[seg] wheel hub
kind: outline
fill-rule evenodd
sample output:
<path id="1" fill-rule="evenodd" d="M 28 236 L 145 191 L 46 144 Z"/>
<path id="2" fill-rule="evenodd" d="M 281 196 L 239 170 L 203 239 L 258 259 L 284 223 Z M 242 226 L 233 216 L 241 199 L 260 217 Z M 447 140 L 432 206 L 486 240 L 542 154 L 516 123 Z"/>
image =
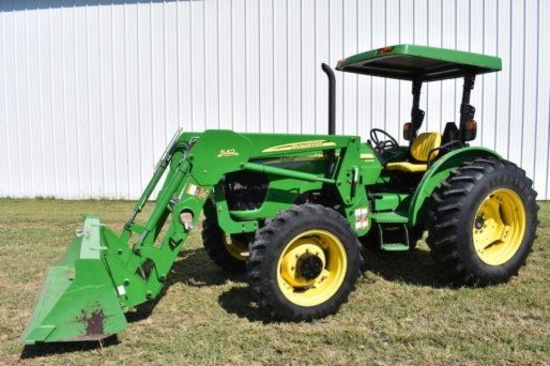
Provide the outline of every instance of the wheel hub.
<path id="1" fill-rule="evenodd" d="M 346 251 L 338 237 L 327 231 L 314 229 L 303 232 L 290 241 L 283 250 L 279 259 L 277 280 L 281 291 L 285 297 L 295 304 L 303 306 L 317 306 L 332 297 L 340 287 L 346 275 L 347 265 Z"/>
<path id="2" fill-rule="evenodd" d="M 526 230 L 526 215 L 524 206 L 522 201 L 518 194 L 507 188 L 499 188 L 490 193 L 483 201 L 478 208 L 473 224 L 473 240 L 476 253 L 482 261 L 490 265 L 502 265 L 512 258 L 519 249 Z"/>
<path id="3" fill-rule="evenodd" d="M 485 223 L 485 218 L 482 216 L 477 216 L 474 223 L 475 228 L 478 229 L 478 230 L 483 228 Z"/>
<path id="4" fill-rule="evenodd" d="M 297 268 L 299 272 L 302 276 L 308 280 L 316 279 L 321 273 L 323 269 L 323 262 L 318 256 L 307 253 L 307 254 L 302 255 L 299 259 L 297 264 Z"/>

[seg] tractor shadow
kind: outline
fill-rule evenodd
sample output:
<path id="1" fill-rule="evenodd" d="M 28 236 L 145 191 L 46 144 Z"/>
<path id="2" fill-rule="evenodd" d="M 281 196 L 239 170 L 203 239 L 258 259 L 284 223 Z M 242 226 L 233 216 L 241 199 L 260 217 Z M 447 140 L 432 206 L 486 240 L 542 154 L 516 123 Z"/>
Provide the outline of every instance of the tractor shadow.
<path id="1" fill-rule="evenodd" d="M 176 283 L 182 283 L 189 286 L 203 287 L 223 285 L 230 281 L 235 285 L 218 296 L 218 304 L 229 313 L 253 322 L 260 322 L 264 324 L 276 323 L 265 310 L 260 307 L 252 290 L 247 284 L 245 273 L 232 273 L 224 271 L 213 264 L 202 248 L 182 252 L 181 259 L 174 263 L 171 274 L 168 278 L 165 289 Z M 364 258 L 363 273 L 371 273 L 391 282 L 398 282 L 406 285 L 439 288 L 448 288 L 448 282 L 442 277 L 425 244 L 420 243 L 419 248 L 407 252 L 397 253 L 383 252 L 375 248 L 364 248 L 362 252 Z M 149 312 L 145 312 L 146 317 Z"/>
<path id="2" fill-rule="evenodd" d="M 246 285 L 246 275 L 242 273 L 229 273 L 222 270 L 212 263 L 202 249 L 195 249 L 183 253 L 182 260 L 175 263 L 169 284 L 179 282 L 195 287 L 213 286 L 225 284 L 228 280 L 236 284 L 219 296 L 218 303 L 229 313 L 253 322 L 259 322 L 266 324 L 278 322 L 270 317 L 257 303 L 255 295 L 250 287 Z M 431 257 L 426 244 L 420 242 L 418 248 L 407 252 L 397 253 L 383 252 L 375 248 L 364 248 L 362 252 L 365 261 L 362 269 L 362 273 L 371 273 L 391 282 L 398 282 L 406 285 L 436 288 L 449 288 L 446 279 L 440 275 L 440 271 Z"/>
<path id="3" fill-rule="evenodd" d="M 221 307 L 225 309 L 228 313 L 236 315 L 241 318 L 245 318 L 251 321 L 258 321 L 264 323 L 271 323 L 272 321 L 269 315 L 264 312 L 255 301 L 255 297 L 253 292 L 246 284 L 247 282 L 246 273 L 233 273 L 225 271 L 221 269 L 211 261 L 202 248 L 184 251 L 181 256 L 181 259 L 174 263 L 171 274 L 168 278 L 166 289 L 176 283 L 182 283 L 188 286 L 199 287 L 219 286 L 231 282 L 233 285 L 229 290 L 225 291 L 219 296 L 218 301 Z"/>
<path id="4" fill-rule="evenodd" d="M 106 348 L 118 345 L 120 342 L 116 334 L 99 341 L 66 342 L 64 343 L 41 343 L 33 345 L 25 345 L 20 355 L 20 360 L 31 359 L 39 357 L 43 357 L 80 352 L 91 351 L 100 348 Z"/>
<path id="5" fill-rule="evenodd" d="M 197 288 L 225 285 L 228 282 L 239 284 L 246 283 L 246 274 L 242 273 L 232 273 L 223 271 L 214 264 L 207 255 L 202 248 L 186 250 L 181 253 L 179 258 L 174 263 L 162 291 L 154 301 L 147 302 L 136 307 L 135 311 L 130 311 L 126 313 L 126 317 L 129 323 L 138 322 L 147 318 L 153 312 L 155 307 L 173 285 L 180 283 L 192 287 L 199 287 Z"/>
<path id="6" fill-rule="evenodd" d="M 448 283 L 444 277 L 440 275 L 440 270 L 431 257 L 428 249 L 421 244 L 419 248 L 405 252 L 396 253 L 384 252 L 376 248 L 364 248 L 362 252 L 364 259 L 363 272 L 370 272 L 390 282 L 398 282 L 409 285 L 437 288 L 449 288 Z"/>
<path id="7" fill-rule="evenodd" d="M 259 305 L 255 300 L 255 295 L 250 287 L 246 286 L 247 287 L 234 287 L 220 295 L 218 301 L 221 307 L 229 313 L 252 322 L 259 322 L 266 324 L 277 323 L 277 320 L 272 319 L 270 315 L 262 308 Z"/>
<path id="8" fill-rule="evenodd" d="M 153 311 L 158 302 L 163 298 L 170 287 L 176 284 L 183 284 L 187 286 L 199 288 L 226 285 L 229 281 L 233 286 L 228 290 L 223 292 L 219 297 L 218 301 L 221 307 L 225 309 L 228 313 L 235 314 L 241 318 L 245 318 L 251 321 L 259 321 L 264 323 L 268 323 L 272 322 L 271 318 L 259 307 L 255 301 L 255 297 L 252 291 L 246 284 L 246 273 L 235 273 L 224 271 L 212 262 L 202 248 L 186 250 L 180 254 L 180 258 L 175 262 L 167 279 L 166 284 L 161 293 L 154 301 L 145 303 L 139 306 L 133 311 L 126 313 L 126 317 L 129 323 L 138 322 L 147 318 Z"/>
<path id="9" fill-rule="evenodd" d="M 164 296 L 169 288 L 175 284 L 181 283 L 190 286 L 198 288 L 225 285 L 229 280 L 234 286 L 219 295 L 218 300 L 219 305 L 229 313 L 253 322 L 260 322 L 264 324 L 276 323 L 265 310 L 260 307 L 251 288 L 246 285 L 246 274 L 225 272 L 212 263 L 202 248 L 184 251 L 174 264 L 163 291 L 155 301 L 142 304 L 133 311 L 126 313 L 126 317 L 129 323 L 138 322 L 145 319 L 153 312 L 156 305 Z M 436 288 L 448 288 L 445 279 L 439 275 L 439 270 L 431 258 L 428 250 L 422 246 L 418 249 L 402 253 L 390 253 L 370 248 L 364 248 L 362 253 L 365 261 L 362 269 L 363 273 L 371 273 L 388 281 L 401 283 L 413 286 L 426 286 Z M 96 341 L 60 343 L 47 343 L 25 346 L 20 354 L 20 359 L 31 359 L 37 357 L 86 351 L 96 349 L 117 346 L 120 342 L 115 334 L 100 341 Z"/>
<path id="10" fill-rule="evenodd" d="M 222 285 L 230 281 L 236 283 L 246 283 L 246 273 L 234 273 L 225 271 L 221 269 L 215 264 L 211 260 L 202 248 L 183 251 L 180 257 L 180 259 L 174 263 L 171 273 L 167 280 L 167 288 L 174 283 L 183 283 L 188 286 L 199 287 Z"/>
<path id="11" fill-rule="evenodd" d="M 446 280 L 439 274 L 439 270 L 431 257 L 427 248 L 421 247 L 417 249 L 401 253 L 395 253 L 383 252 L 377 249 L 364 248 L 362 252 L 365 260 L 362 269 L 362 273 L 371 273 L 388 281 L 397 282 L 411 286 L 417 286 L 437 288 L 448 288 Z M 255 301 L 255 295 L 249 286 L 235 286 L 220 295 L 218 301 L 220 305 L 229 313 L 253 322 L 260 322 L 264 324 L 277 323 Z"/>

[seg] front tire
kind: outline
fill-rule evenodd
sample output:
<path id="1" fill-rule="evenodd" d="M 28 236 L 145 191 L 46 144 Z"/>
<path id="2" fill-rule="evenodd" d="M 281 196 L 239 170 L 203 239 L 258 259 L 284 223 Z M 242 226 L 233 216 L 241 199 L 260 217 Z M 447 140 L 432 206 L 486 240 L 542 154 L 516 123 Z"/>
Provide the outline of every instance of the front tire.
<path id="1" fill-rule="evenodd" d="M 431 249 L 433 258 L 453 285 L 485 286 L 505 282 L 511 277 L 517 274 L 532 249 L 538 222 L 537 215 L 536 193 L 532 187 L 532 181 L 525 176 L 525 172 L 510 162 L 496 159 L 477 159 L 460 167 L 450 175 L 435 192 L 428 225 L 429 231 L 427 242 Z"/>
<path id="2" fill-rule="evenodd" d="M 247 269 L 251 286 L 258 296 L 263 307 L 267 309 L 273 318 L 281 320 L 299 321 L 320 318 L 337 312 L 355 286 L 362 262 L 361 247 L 354 232 L 347 221 L 335 210 L 320 205 L 304 204 L 290 208 L 268 221 L 258 233 L 255 241 L 250 248 L 250 257 L 247 263 Z"/>
<path id="3" fill-rule="evenodd" d="M 207 254 L 215 264 L 226 271 L 238 273 L 246 271 L 246 263 L 248 251 L 248 246 L 253 236 L 250 234 L 236 234 L 228 235 L 222 230 L 218 224 L 217 220 L 210 207 L 204 209 L 205 217 L 202 226 L 202 236 L 203 246 Z M 207 205 L 213 205 L 213 203 L 207 203 Z"/>

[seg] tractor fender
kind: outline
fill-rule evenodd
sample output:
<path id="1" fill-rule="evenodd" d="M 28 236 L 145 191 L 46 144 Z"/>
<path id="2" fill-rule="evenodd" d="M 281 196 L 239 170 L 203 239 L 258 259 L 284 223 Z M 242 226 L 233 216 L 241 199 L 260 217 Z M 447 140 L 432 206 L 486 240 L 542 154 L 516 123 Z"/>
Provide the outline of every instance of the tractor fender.
<path id="1" fill-rule="evenodd" d="M 448 178 L 452 171 L 465 162 L 471 161 L 476 158 L 485 157 L 494 157 L 501 158 L 501 156 L 494 151 L 481 147 L 465 147 L 448 153 L 434 163 L 429 170 L 425 173 L 411 201 L 409 209 L 409 226 L 411 227 L 420 224 L 425 223 L 430 198 L 436 188 L 440 186 L 441 182 Z"/>

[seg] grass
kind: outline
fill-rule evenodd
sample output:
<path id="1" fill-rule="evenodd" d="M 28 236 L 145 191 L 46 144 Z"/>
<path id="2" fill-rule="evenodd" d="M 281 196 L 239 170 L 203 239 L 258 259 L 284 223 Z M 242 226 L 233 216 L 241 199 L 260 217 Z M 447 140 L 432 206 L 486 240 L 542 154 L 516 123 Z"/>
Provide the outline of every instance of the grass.
<path id="1" fill-rule="evenodd" d="M 445 287 L 424 244 L 411 253 L 393 254 L 366 252 L 366 271 L 357 284 L 357 289 L 337 315 L 311 323 L 271 323 L 255 302 L 243 276 L 228 276 L 212 264 L 202 251 L 197 229 L 194 233 L 169 277 L 167 291 L 148 318 L 132 322 L 126 330 L 102 345 L 96 342 L 23 347 L 17 343 L 32 309 L 46 269 L 67 247 L 83 213 L 97 213 L 110 226 L 120 228 L 132 205 L 128 202 L 97 201 L 17 200 L 7 199 L 0 203 L 0 364 L 219 364 L 429 364 L 438 365 L 461 364 L 550 364 L 550 203 L 541 203 L 540 224 L 534 250 L 520 274 L 507 284 L 481 289 L 452 289 Z"/>

